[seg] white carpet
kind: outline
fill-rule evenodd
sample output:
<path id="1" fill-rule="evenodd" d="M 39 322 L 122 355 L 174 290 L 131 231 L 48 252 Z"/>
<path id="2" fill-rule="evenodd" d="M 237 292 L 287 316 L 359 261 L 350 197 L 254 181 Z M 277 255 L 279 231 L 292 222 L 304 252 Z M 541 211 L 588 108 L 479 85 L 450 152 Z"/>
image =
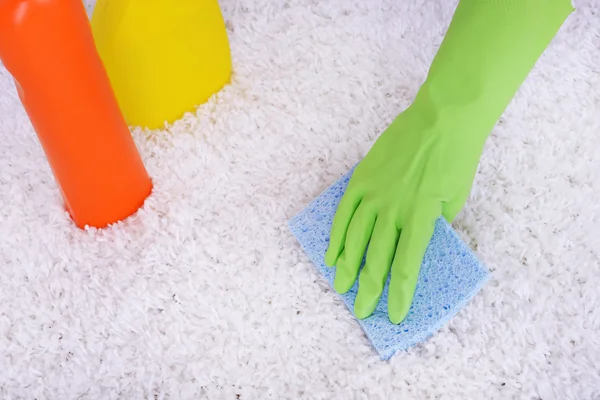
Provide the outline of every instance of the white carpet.
<path id="1" fill-rule="evenodd" d="M 600 399 L 600 232 L 598 216 L 600 212 L 600 9 L 594 0 L 581 1 L 514 100 L 488 142 L 470 201 L 454 226 L 494 273 L 493 280 L 450 324 L 425 343 L 387 362 L 380 361 L 352 316 L 316 272 L 286 228 L 286 221 L 365 154 L 380 131 L 413 99 L 453 13 L 455 2 L 360 0 L 221 0 L 230 35 L 235 65 L 234 80 L 214 100 L 164 131 L 133 134 L 155 183 L 155 192 L 138 215 L 117 227 L 100 232 L 77 230 L 67 219 L 49 167 L 5 70 L 0 70 L 0 397 L 4 399 L 299 399 Z"/>

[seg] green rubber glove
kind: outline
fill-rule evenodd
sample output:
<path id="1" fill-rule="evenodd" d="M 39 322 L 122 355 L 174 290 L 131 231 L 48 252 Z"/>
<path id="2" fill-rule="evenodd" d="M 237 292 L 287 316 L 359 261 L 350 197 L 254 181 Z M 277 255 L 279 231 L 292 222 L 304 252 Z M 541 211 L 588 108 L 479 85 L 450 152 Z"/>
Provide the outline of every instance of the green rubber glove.
<path id="1" fill-rule="evenodd" d="M 377 306 L 391 267 L 388 307 L 390 322 L 399 323 L 405 318 L 411 305 L 423 257 L 432 236 L 436 220 L 441 216 L 452 222 L 468 198 L 486 139 L 520 86 L 573 8 L 568 0 L 461 0 L 427 77 L 411 106 L 398 116 L 379 138 L 365 158 L 356 168 L 334 218 L 326 261 L 329 266 L 336 266 L 335 289 L 341 293 L 347 292 L 355 283 L 366 250 L 366 262 L 359 278 L 359 287 L 354 310 L 358 318 L 367 318 Z"/>

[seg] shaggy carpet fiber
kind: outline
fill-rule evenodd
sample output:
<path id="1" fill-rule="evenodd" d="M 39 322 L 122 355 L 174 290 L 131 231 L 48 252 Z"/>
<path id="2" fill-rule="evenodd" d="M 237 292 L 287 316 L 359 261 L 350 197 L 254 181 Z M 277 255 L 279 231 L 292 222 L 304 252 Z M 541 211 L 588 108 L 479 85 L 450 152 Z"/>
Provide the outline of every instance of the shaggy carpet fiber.
<path id="1" fill-rule="evenodd" d="M 594 0 L 581 0 L 504 114 L 487 143 L 469 202 L 453 226 L 493 273 L 491 281 L 451 322 L 429 340 L 383 363 L 350 313 L 304 254 L 286 226 L 287 220 L 364 156 L 380 132 L 413 100 L 447 28 L 456 3 L 443 1 L 343 0 L 220 0 L 233 49 L 234 73 L 231 83 L 207 103 L 163 130 L 131 130 L 156 187 L 143 209 L 127 220 L 105 230 L 79 230 L 68 220 L 49 167 L 7 72 L 0 68 L 0 396 L 4 399 L 391 399 L 600 399 L 600 232 L 598 216 L 600 212 L 600 8 Z"/>

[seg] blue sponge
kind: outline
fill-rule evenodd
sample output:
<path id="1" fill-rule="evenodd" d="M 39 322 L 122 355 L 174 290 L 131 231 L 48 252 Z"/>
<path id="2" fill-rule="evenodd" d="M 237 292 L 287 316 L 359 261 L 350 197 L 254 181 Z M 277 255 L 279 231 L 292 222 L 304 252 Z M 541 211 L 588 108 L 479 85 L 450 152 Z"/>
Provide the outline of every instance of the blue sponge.
<path id="1" fill-rule="evenodd" d="M 398 351 L 406 349 L 426 339 L 446 323 L 476 294 L 489 278 L 489 273 L 444 219 L 440 218 L 437 222 L 434 233 L 424 258 L 412 305 L 406 319 L 398 325 L 393 324 L 388 320 L 387 307 L 389 277 L 376 310 L 371 316 L 359 322 L 382 360 L 388 360 Z M 353 169 L 313 201 L 302 211 L 289 221 L 289 227 L 308 256 L 332 287 L 336 270 L 325 265 L 324 258 L 328 246 L 330 229 L 339 202 L 348 185 Z M 353 288 L 341 297 L 347 306 L 352 311 L 358 288 L 358 279 Z"/>

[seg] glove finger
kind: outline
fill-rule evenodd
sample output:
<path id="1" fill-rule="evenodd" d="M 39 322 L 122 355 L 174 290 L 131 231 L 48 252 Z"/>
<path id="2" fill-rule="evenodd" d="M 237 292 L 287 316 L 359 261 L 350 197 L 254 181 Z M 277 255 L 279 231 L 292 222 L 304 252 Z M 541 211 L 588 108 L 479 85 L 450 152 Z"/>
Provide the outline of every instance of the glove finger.
<path id="1" fill-rule="evenodd" d="M 452 222 L 460 212 L 464 206 L 469 196 L 470 192 L 468 191 L 465 193 L 463 193 L 455 198 L 451 201 L 443 204 L 442 209 L 442 215 L 448 222 Z"/>
<path id="2" fill-rule="evenodd" d="M 354 307 L 354 311 L 357 318 L 362 319 L 368 317 L 375 310 L 380 298 L 388 276 L 400 233 L 396 227 L 392 218 L 379 216 L 375 225 L 367 253 L 365 265 L 360 274 L 359 283 L 359 289 Z"/>
<path id="3" fill-rule="evenodd" d="M 345 293 L 352 288 L 363 260 L 366 249 L 372 234 L 376 219 L 376 214 L 362 203 L 356 211 L 347 230 L 343 253 L 338 259 L 334 284 L 334 288 L 340 293 Z"/>
<path id="4" fill-rule="evenodd" d="M 392 265 L 388 299 L 388 312 L 390 321 L 395 324 L 402 322 L 408 313 L 412 302 L 423 258 L 429 244 L 434 231 L 436 221 L 440 214 L 440 210 L 434 204 L 427 207 L 420 206 L 418 211 L 410 217 L 403 228 Z"/>
<path id="5" fill-rule="evenodd" d="M 331 267 L 336 265 L 338 259 L 344 248 L 347 230 L 354 214 L 361 202 L 361 198 L 352 191 L 347 191 L 342 198 L 338 206 L 332 224 L 330 235 L 330 242 L 325 257 L 325 263 Z"/>

